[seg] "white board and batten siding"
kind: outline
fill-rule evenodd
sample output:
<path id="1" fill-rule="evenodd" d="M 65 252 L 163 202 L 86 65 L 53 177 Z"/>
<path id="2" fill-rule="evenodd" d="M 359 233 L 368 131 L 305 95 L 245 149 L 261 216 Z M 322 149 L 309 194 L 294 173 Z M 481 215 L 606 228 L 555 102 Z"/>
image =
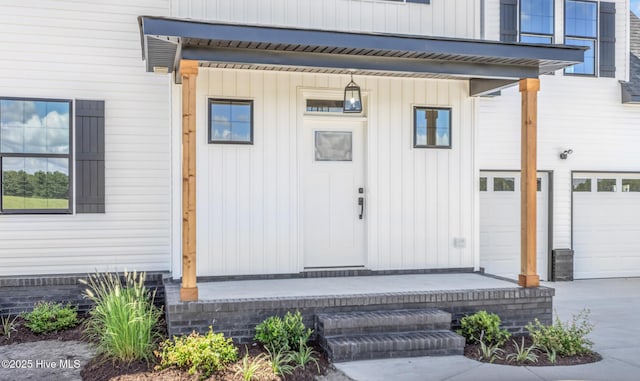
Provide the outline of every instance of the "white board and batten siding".
<path id="1" fill-rule="evenodd" d="M 169 1 L 148 0 L 138 1 L 91 1 L 3 0 L 0 4 L 0 96 L 66 99 L 85 99 L 106 100 L 105 160 L 106 214 L 48 215 L 0 215 L 0 276 L 16 275 L 82 273 L 98 270 L 170 270 L 171 216 L 170 83 L 168 78 L 145 73 L 141 55 L 137 16 L 144 14 L 169 16 Z"/>
<path id="2" fill-rule="evenodd" d="M 431 0 L 431 4 L 406 3 L 401 1 L 366 0 L 205 0 L 172 1 L 172 16 L 201 20 L 249 24 L 359 32 L 393 33 L 464 38 L 480 38 L 480 0 Z"/>
<path id="3" fill-rule="evenodd" d="M 197 86 L 197 189 L 198 215 L 197 271 L 200 276 L 247 274 L 296 273 L 305 270 L 302 236 L 300 164 L 299 160 L 304 108 L 303 92 L 308 89 L 316 94 L 341 92 L 349 80 L 347 76 L 222 69 L 200 69 Z M 417 79 L 393 79 L 381 77 L 357 77 L 357 81 L 367 98 L 366 125 L 366 182 L 367 194 L 366 269 L 454 268 L 474 266 L 474 147 L 474 100 L 468 97 L 467 82 Z M 207 97 L 254 100 L 254 145 L 207 144 Z M 413 149 L 413 105 L 452 107 L 452 149 Z M 180 131 L 178 86 L 174 86 L 173 143 L 179 145 Z M 178 250 L 180 218 L 174 217 L 174 250 Z M 174 177 L 174 205 L 179 205 L 179 183 Z M 180 260 L 174 255 L 173 276 L 180 277 Z M 173 169 L 180 167 L 179 152 L 173 152 Z M 465 247 L 454 247 L 454 238 L 465 238 Z"/>

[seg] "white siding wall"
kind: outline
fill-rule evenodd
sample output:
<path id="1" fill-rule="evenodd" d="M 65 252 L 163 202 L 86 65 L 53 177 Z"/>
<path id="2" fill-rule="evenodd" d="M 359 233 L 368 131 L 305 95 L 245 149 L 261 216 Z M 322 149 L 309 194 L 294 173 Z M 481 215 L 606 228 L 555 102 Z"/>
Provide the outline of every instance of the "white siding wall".
<path id="1" fill-rule="evenodd" d="M 173 0 L 172 5 L 172 15 L 176 17 L 185 17 L 203 20 L 271 25 L 291 27 L 363 32 L 377 32 L 415 34 L 468 38 L 479 38 L 480 30 L 479 18 L 480 4 L 479 0 L 432 0 L 430 5 L 378 0 L 183 0 Z"/>
<path id="2" fill-rule="evenodd" d="M 105 150 L 106 214 L 0 216 L 0 275 L 43 274 L 89 272 L 97 270 L 170 270 L 170 194 L 170 87 L 168 78 L 146 73 L 141 58 L 139 32 L 136 16 L 144 14 L 168 15 L 170 2 L 157 0 L 135 1 L 35 1 L 3 0 L 0 4 L 0 96 L 106 100 Z"/>
<path id="3" fill-rule="evenodd" d="M 571 247 L 571 170 L 624 171 L 640 171 L 640 156 L 636 154 L 640 143 L 640 106 L 621 105 L 619 85 L 615 79 L 544 76 L 541 81 L 541 90 L 539 95 L 538 140 L 538 169 L 553 171 L 553 202 L 554 248 Z M 520 165 L 520 108 L 518 91 L 514 88 L 503 92 L 502 96 L 491 99 L 482 99 L 480 103 L 480 127 L 479 136 L 480 168 L 485 169 L 518 169 Z M 565 160 L 559 159 L 559 153 L 570 148 L 575 152 Z"/>
<path id="4" fill-rule="evenodd" d="M 299 118 L 303 111 L 298 106 L 300 88 L 342 90 L 349 77 L 340 76 L 212 69 L 201 69 L 198 82 L 197 101 L 198 159 L 197 163 L 198 241 L 198 275 L 211 275 L 302 272 L 301 227 L 298 215 L 298 158 Z M 474 175 L 474 101 L 467 96 L 468 91 L 466 82 L 358 77 L 357 81 L 369 97 L 367 157 L 368 237 L 368 269 L 383 269 L 474 267 L 475 240 Z M 254 146 L 207 144 L 207 96 L 254 99 Z M 453 110 L 453 149 L 412 149 L 412 105 L 452 106 Z M 174 86 L 174 145 L 180 142 L 179 97 L 180 87 Z M 453 237 L 466 238 L 466 248 L 453 248 Z M 177 278 L 180 273 L 180 259 L 175 255 L 173 271 Z M 174 246 L 179 240 L 179 218 L 175 218 Z M 174 152 L 174 169 L 179 165 L 179 152 Z M 175 187 L 174 202 L 179 205 L 179 187 Z"/>
<path id="5" fill-rule="evenodd" d="M 640 143 L 640 132 L 638 128 L 640 117 L 640 107 L 621 105 L 619 80 L 625 80 L 628 75 L 628 32 L 629 0 L 616 0 L 616 78 L 602 78 L 563 76 L 561 70 L 553 76 L 541 76 L 538 111 L 538 169 L 553 171 L 553 218 L 554 234 L 552 248 L 571 247 L 571 170 L 619 170 L 640 171 L 640 158 L 632 153 Z M 520 169 L 520 94 L 515 87 L 502 92 L 502 96 L 491 99 L 481 98 L 478 143 L 480 169 Z M 486 21 L 488 39 L 499 40 L 499 0 L 487 0 Z M 563 42 L 564 25 L 564 0 L 555 0 L 556 29 L 555 42 Z M 575 152 L 566 160 L 559 160 L 559 153 L 570 147 Z"/>

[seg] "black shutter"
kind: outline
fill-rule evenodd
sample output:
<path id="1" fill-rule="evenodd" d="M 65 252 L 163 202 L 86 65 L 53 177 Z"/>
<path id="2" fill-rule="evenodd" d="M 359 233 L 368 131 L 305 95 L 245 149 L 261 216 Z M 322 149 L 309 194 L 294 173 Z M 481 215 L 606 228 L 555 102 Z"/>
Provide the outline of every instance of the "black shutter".
<path id="1" fill-rule="evenodd" d="M 104 127 L 105 101 L 76 100 L 75 138 L 76 146 L 75 156 L 76 166 L 76 213 L 105 213 L 104 152 Z"/>
<path id="2" fill-rule="evenodd" d="M 616 40 L 615 35 L 615 15 L 616 11 L 614 2 L 600 2 L 600 10 L 599 14 L 600 22 L 599 49 L 599 72 L 601 77 L 615 77 L 615 73 L 616 69 L 615 64 L 615 44 Z"/>
<path id="3" fill-rule="evenodd" d="M 517 0 L 500 0 L 500 41 L 505 42 L 517 42 L 518 30 L 518 4 Z"/>

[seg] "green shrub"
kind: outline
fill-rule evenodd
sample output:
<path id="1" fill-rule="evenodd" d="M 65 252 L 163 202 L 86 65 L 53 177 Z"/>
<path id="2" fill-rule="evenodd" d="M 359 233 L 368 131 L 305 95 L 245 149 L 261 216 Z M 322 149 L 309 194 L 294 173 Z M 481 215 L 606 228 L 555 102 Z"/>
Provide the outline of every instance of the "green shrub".
<path id="1" fill-rule="evenodd" d="M 147 360 L 152 359 L 155 342 L 160 338 L 156 328 L 161 312 L 153 303 L 155 293 L 148 290 L 144 285 L 145 273 L 125 273 L 125 282 L 123 286 L 118 274 L 97 274 L 90 276 L 86 283 L 89 287 L 86 292 L 86 296 L 96 304 L 89 313 L 86 334 L 97 343 L 98 352 L 112 359 L 128 362 L 142 359 Z"/>
<path id="2" fill-rule="evenodd" d="M 496 344 L 500 347 L 511 335 L 505 330 L 500 328 L 501 320 L 497 314 L 489 313 L 485 311 L 478 311 L 472 315 L 461 318 L 461 328 L 456 332 L 464 337 L 468 343 L 480 343 L 480 337 L 484 337 L 482 341 L 486 344 Z"/>
<path id="3" fill-rule="evenodd" d="M 545 351 L 547 355 L 555 358 L 556 354 L 562 356 L 569 356 L 590 353 L 593 343 L 586 337 L 593 329 L 593 324 L 588 321 L 589 310 L 583 310 L 580 314 L 573 315 L 571 323 L 563 323 L 558 317 L 553 324 L 548 326 L 542 324 L 537 318 L 533 323 L 529 323 L 526 327 L 529 331 L 535 345 Z"/>
<path id="4" fill-rule="evenodd" d="M 312 333 L 311 329 L 306 328 L 302 321 L 302 317 L 299 311 L 295 313 L 287 312 L 283 319 L 278 316 L 272 316 L 266 319 L 256 327 L 256 336 L 253 338 L 261 343 L 272 353 L 294 350 L 299 350 L 301 343 L 306 344 Z"/>
<path id="5" fill-rule="evenodd" d="M 42 334 L 62 330 L 76 326 L 78 323 L 77 312 L 77 308 L 70 305 L 63 306 L 61 303 L 43 302 L 39 302 L 35 306 L 32 312 L 23 314 L 24 319 L 27 321 L 26 326 L 33 332 L 37 334 Z"/>
<path id="6" fill-rule="evenodd" d="M 231 338 L 225 338 L 222 333 L 214 333 L 211 326 L 209 331 L 205 336 L 194 332 L 188 336 L 178 337 L 174 337 L 174 340 L 168 340 L 161 344 L 160 352 L 158 354 L 160 358 L 160 368 L 164 369 L 173 366 L 187 370 L 189 374 L 194 374 L 198 373 L 201 379 L 208 378 L 214 373 L 225 368 L 226 364 L 236 361 L 238 352 L 237 348 L 234 346 Z"/>

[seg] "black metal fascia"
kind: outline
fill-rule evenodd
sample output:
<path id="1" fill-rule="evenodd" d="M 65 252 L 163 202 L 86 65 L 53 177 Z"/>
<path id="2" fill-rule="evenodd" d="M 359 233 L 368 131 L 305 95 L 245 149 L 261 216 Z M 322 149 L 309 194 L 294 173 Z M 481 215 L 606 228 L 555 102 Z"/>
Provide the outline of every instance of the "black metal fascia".
<path id="1" fill-rule="evenodd" d="M 208 40 L 219 40 L 242 41 L 271 44 L 289 44 L 315 46 L 327 46 L 343 48 L 367 49 L 385 51 L 399 51 L 495 58 L 548 60 L 567 62 L 567 66 L 583 62 L 583 58 L 585 47 L 561 45 L 542 45 L 498 42 L 492 41 L 420 36 L 346 32 L 228 24 L 145 16 L 141 16 L 143 33 L 147 35 L 168 36 Z"/>
<path id="2" fill-rule="evenodd" d="M 182 47 L 182 59 L 235 64 L 249 64 L 275 66 L 285 66 L 319 68 L 352 69 L 386 72 L 404 72 L 425 74 L 450 75 L 473 78 L 503 78 L 508 79 L 531 78 L 538 78 L 538 66 L 526 66 L 461 62 L 389 57 L 346 55 L 281 51 L 228 48 L 206 48 Z"/>
<path id="3" fill-rule="evenodd" d="M 519 80 L 492 79 L 488 79 L 474 78 L 469 81 L 469 96 L 492 96 L 501 90 L 518 84 Z"/>

